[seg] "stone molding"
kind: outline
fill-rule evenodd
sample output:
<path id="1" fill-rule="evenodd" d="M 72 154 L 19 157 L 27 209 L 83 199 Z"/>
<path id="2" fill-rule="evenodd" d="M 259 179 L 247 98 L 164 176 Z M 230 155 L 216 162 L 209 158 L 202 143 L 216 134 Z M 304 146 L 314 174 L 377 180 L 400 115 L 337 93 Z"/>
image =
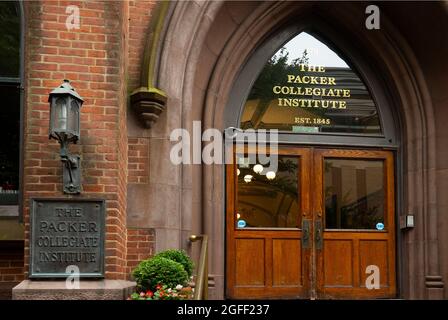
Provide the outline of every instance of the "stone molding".
<path id="1" fill-rule="evenodd" d="M 12 289 L 12 296 L 13 300 L 125 300 L 133 291 L 137 283 L 123 280 L 105 280 L 95 281 L 86 281 L 80 280 L 80 289 L 67 289 L 65 280 L 59 281 L 39 281 L 25 280 Z"/>

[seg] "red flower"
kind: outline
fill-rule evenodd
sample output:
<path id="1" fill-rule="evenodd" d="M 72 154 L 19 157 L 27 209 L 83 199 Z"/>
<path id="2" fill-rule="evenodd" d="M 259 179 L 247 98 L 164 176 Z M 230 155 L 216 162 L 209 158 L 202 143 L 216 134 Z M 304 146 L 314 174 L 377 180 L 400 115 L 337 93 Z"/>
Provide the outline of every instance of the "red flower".
<path id="1" fill-rule="evenodd" d="M 152 297 L 153 296 L 153 292 L 149 290 L 146 292 L 146 296 Z"/>
<path id="2" fill-rule="evenodd" d="M 163 287 L 161 286 L 163 285 L 159 284 L 157 286 L 156 284 L 156 289 L 159 290 Z"/>

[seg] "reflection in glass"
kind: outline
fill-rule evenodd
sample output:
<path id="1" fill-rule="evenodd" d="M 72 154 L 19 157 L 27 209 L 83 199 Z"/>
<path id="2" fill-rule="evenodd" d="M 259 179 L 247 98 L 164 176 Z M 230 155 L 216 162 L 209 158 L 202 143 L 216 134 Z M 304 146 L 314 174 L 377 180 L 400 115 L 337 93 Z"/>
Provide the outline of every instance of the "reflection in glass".
<path id="1" fill-rule="evenodd" d="M 383 187 L 384 185 L 384 174 L 383 161 L 375 160 L 329 159 L 325 159 L 324 164 L 325 219 L 326 229 L 369 229 L 382 230 L 385 224 L 384 215 L 385 192 Z"/>
<path id="2" fill-rule="evenodd" d="M 20 19 L 18 1 L 0 1 L 0 77 L 19 77 L 20 47 Z"/>
<path id="3" fill-rule="evenodd" d="M 7 205 L 17 205 L 19 197 L 19 158 L 20 136 L 20 51 L 20 18 L 19 1 L 0 1 L 0 95 L 2 98 L 2 102 L 0 110 L 0 118 L 3 122 L 0 131 L 0 206 Z"/>
<path id="4" fill-rule="evenodd" d="M 67 108 L 66 101 L 65 99 L 61 97 L 56 100 L 57 125 L 56 128 L 59 131 L 66 131 L 67 129 Z"/>
<path id="5" fill-rule="evenodd" d="M 70 115 L 68 118 L 68 125 L 67 130 L 75 134 L 79 133 L 79 105 L 78 101 L 74 100 L 71 100 L 71 108 L 69 108 Z"/>
<path id="6" fill-rule="evenodd" d="M 258 174 L 261 164 L 250 164 L 244 161 L 237 161 L 240 174 L 235 176 L 238 180 L 237 193 L 237 211 L 235 214 L 236 228 L 261 227 L 290 227 L 295 228 L 300 225 L 299 216 L 299 186 L 298 181 L 299 159 L 295 157 L 287 157 L 279 156 L 277 173 L 264 168 Z"/>
<path id="7" fill-rule="evenodd" d="M 377 109 L 367 87 L 353 69 L 330 48 L 309 34 L 302 32 L 280 48 L 266 64 L 254 84 L 246 101 L 241 119 L 241 128 L 268 129 L 276 129 L 301 133 L 344 133 L 381 134 L 381 129 Z"/>
<path id="8" fill-rule="evenodd" d="M 19 178 L 19 149 L 20 145 L 19 141 L 20 135 L 20 91 L 16 85 L 8 85 L 0 84 L 0 95 L 3 101 L 0 110 L 0 119 L 4 120 L 0 128 L 0 201 L 0 205 L 16 205 L 18 202 Z"/>

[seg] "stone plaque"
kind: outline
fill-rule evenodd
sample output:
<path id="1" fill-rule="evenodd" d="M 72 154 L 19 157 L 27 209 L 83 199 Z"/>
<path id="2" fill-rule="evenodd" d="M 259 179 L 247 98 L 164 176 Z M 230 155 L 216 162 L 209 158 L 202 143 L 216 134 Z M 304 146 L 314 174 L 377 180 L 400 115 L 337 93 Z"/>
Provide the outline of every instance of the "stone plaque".
<path id="1" fill-rule="evenodd" d="M 31 232 L 30 255 L 30 278 L 65 278 L 79 271 L 80 278 L 104 278 L 104 253 L 105 231 L 105 200 L 85 199 L 76 200 L 68 199 L 31 199 Z"/>

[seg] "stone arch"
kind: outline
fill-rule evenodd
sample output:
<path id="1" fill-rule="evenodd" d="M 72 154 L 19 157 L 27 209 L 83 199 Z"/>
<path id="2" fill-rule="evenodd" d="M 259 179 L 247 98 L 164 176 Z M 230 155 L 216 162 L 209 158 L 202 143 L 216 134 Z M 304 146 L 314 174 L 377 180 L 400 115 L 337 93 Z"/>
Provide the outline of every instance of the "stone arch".
<path id="1" fill-rule="evenodd" d="M 175 166 L 169 162 L 169 149 L 174 143 L 169 140 L 170 131 L 177 128 L 186 128 L 191 134 L 193 120 L 202 121 L 202 128 L 225 128 L 226 105 L 232 85 L 242 66 L 267 35 L 293 16 L 300 24 L 300 19 L 314 13 L 322 19 L 329 21 L 358 44 L 375 63 L 390 89 L 390 99 L 401 117 L 403 173 L 402 214 L 410 212 L 416 216 L 416 228 L 404 233 L 401 247 L 402 263 L 402 296 L 406 298 L 443 298 L 443 285 L 438 258 L 436 192 L 434 121 L 431 99 L 423 76 L 413 52 L 391 22 L 382 16 L 381 32 L 363 29 L 365 17 L 363 5 L 355 3 L 335 5 L 328 3 L 249 2 L 245 3 L 214 1 L 210 2 L 176 2 L 171 5 L 169 17 L 166 22 L 164 35 L 157 44 L 160 48 L 155 77 L 157 85 L 168 95 L 167 107 L 148 134 L 150 138 L 151 170 L 148 194 L 152 209 L 147 223 L 156 229 L 156 245 L 158 250 L 168 247 L 188 247 L 188 235 L 193 232 L 210 234 L 210 271 L 215 280 L 214 298 L 224 297 L 224 258 L 225 254 L 224 227 L 224 171 L 222 166 L 189 165 Z"/>

